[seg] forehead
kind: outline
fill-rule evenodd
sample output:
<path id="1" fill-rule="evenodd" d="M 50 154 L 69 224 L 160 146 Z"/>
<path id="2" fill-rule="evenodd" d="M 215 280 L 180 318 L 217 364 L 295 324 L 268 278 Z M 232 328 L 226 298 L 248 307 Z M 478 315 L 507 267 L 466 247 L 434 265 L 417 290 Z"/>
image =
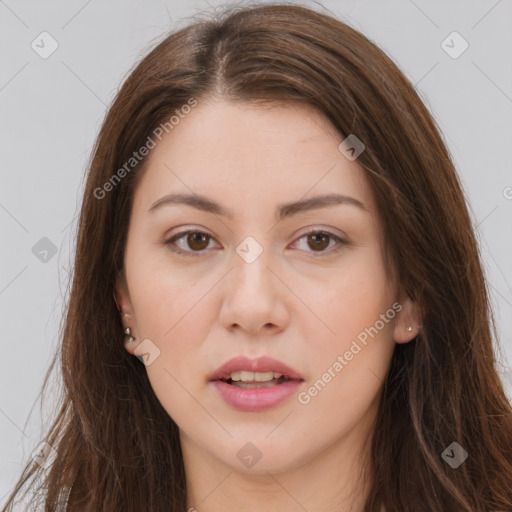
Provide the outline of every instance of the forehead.
<path id="1" fill-rule="evenodd" d="M 200 102 L 167 133 L 146 158 L 144 174 L 137 188 L 134 201 L 146 210 L 160 197 L 170 192 L 195 193 L 217 198 L 222 203 L 254 208 L 264 204 L 279 203 L 327 193 L 338 193 L 355 197 L 372 210 L 372 198 L 362 171 L 355 161 L 349 161 L 341 152 L 338 147 L 343 138 L 329 121 L 313 108 L 303 104 L 259 105 L 214 100 Z"/>

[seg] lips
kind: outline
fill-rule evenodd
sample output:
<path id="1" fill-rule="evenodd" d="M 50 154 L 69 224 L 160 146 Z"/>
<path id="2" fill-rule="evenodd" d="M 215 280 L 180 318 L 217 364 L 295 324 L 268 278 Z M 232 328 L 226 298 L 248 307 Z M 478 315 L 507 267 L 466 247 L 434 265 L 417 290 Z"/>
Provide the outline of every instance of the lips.
<path id="1" fill-rule="evenodd" d="M 241 411 L 254 412 L 261 411 L 278 405 L 297 392 L 304 380 L 298 372 L 278 360 L 268 357 L 263 357 L 255 359 L 239 356 L 228 361 L 212 373 L 209 378 L 210 383 L 224 401 L 230 406 Z"/>
<path id="2" fill-rule="evenodd" d="M 275 359 L 268 357 L 261 357 L 253 360 L 243 356 L 238 356 L 228 361 L 213 372 L 208 381 L 226 380 L 230 377 L 232 373 L 245 371 L 248 372 L 256 372 L 263 373 L 270 372 L 279 373 L 289 380 L 304 380 L 300 374 L 285 364 Z"/>

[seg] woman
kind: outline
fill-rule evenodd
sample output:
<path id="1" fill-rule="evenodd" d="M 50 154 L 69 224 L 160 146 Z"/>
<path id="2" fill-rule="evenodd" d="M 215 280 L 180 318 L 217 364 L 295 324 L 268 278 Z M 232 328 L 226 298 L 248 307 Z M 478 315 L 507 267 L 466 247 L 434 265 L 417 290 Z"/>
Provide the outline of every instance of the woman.
<path id="1" fill-rule="evenodd" d="M 42 502 L 47 511 L 170 511 L 279 510 L 405 512 L 512 510 L 512 409 L 496 372 L 491 333 L 494 326 L 472 225 L 454 166 L 435 123 L 408 80 L 379 48 L 345 23 L 303 7 L 274 5 L 228 10 L 219 19 L 201 20 L 167 37 L 146 56 L 124 83 L 107 115 L 93 152 L 80 218 L 74 275 L 62 343 L 62 366 L 66 395 L 38 460 L 28 465 L 4 510 L 9 508 L 27 483 L 34 480 L 32 503 Z M 51 464 L 43 463 L 49 453 L 55 454 Z"/>

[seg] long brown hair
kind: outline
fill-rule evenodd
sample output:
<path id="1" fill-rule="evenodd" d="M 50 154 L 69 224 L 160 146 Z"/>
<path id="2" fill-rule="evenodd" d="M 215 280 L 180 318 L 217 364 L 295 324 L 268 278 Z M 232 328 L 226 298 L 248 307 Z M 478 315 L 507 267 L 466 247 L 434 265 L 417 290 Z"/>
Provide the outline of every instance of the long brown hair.
<path id="1" fill-rule="evenodd" d="M 298 5 L 258 5 L 251 7 L 234 7 L 195 22 L 165 38 L 135 67 L 113 101 L 94 146 L 79 219 L 75 263 L 63 332 L 60 358 L 64 387 L 60 410 L 45 438 L 58 454 L 46 472 L 34 461 L 26 466 L 3 511 L 7 511 L 30 481 L 33 503 L 43 502 L 45 511 L 186 511 L 185 475 L 177 427 L 156 398 L 143 365 L 124 350 L 122 325 L 113 297 L 115 279 L 123 268 L 123 257 L 133 193 L 144 168 L 144 160 L 111 187 L 104 186 L 156 129 L 188 102 L 216 94 L 234 102 L 304 102 L 324 114 L 344 138 L 354 133 L 367 148 L 357 159 L 371 185 L 384 227 L 387 263 L 401 286 L 421 310 L 421 331 L 410 343 L 397 344 L 383 389 L 371 449 L 372 486 L 364 510 L 378 512 L 383 505 L 388 512 L 512 510 L 512 409 L 498 375 L 492 341 L 496 333 L 474 230 L 452 159 L 436 124 L 413 87 L 396 66 L 373 42 L 340 20 Z M 441 454 L 455 442 L 468 453 L 467 460 L 454 469 Z"/>

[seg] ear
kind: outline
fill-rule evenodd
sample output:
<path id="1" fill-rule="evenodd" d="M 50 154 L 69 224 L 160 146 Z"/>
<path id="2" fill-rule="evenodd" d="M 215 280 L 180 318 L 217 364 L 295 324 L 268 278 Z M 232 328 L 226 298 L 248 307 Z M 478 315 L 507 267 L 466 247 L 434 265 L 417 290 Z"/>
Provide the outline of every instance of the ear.
<path id="1" fill-rule="evenodd" d="M 393 338 L 396 343 L 407 343 L 416 337 L 420 329 L 420 324 L 419 309 L 414 301 L 407 295 L 404 294 L 398 302 L 402 307 L 396 317 L 393 332 Z"/>
<path id="2" fill-rule="evenodd" d="M 130 327 L 130 335 L 135 340 L 124 344 L 125 349 L 131 354 L 134 354 L 134 350 L 140 343 L 140 336 L 139 338 L 136 325 L 136 321 L 124 273 L 120 273 L 116 280 L 114 291 L 114 297 L 120 314 L 123 327 L 123 331 Z M 128 335 L 125 335 L 128 339 Z"/>

